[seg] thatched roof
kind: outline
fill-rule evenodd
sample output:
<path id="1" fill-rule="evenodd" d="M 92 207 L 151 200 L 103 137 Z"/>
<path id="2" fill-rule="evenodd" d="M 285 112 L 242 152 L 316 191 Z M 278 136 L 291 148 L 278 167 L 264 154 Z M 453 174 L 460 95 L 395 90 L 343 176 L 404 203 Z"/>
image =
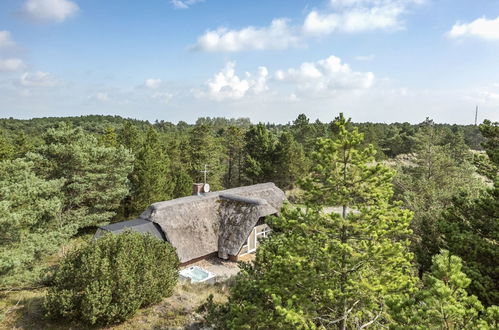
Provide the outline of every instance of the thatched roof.
<path id="1" fill-rule="evenodd" d="M 272 183 L 264 183 L 255 185 L 230 189 L 222 191 L 207 193 L 197 196 L 190 196 L 152 204 L 139 218 L 154 222 L 160 226 L 167 240 L 177 249 L 177 253 L 181 262 L 186 262 L 218 251 L 220 258 L 226 258 L 230 255 L 236 255 L 260 217 L 278 213 L 285 199 L 284 193 Z"/>

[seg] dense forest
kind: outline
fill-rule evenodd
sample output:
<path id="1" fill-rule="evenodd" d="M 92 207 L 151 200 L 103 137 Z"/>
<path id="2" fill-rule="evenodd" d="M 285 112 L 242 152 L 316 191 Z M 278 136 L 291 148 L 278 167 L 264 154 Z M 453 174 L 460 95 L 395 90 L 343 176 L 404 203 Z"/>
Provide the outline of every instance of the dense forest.
<path id="1" fill-rule="evenodd" d="M 361 328 L 369 326 L 403 328 L 494 328 L 499 318 L 499 268 L 496 263 L 499 258 L 499 125 L 486 120 L 481 126 L 438 124 L 429 119 L 419 124 L 399 123 L 355 123 L 340 115 L 329 122 L 312 121 L 302 114 L 289 124 L 253 123 L 248 119 L 199 118 L 195 124 L 145 121 L 109 116 L 87 116 L 62 118 L 0 119 L 0 289 L 5 290 L 48 284 L 51 271 L 43 260 L 58 251 L 69 239 L 97 226 L 136 217 L 152 203 L 189 195 L 192 182 L 202 182 L 204 165 L 208 168 L 208 181 L 215 190 L 271 181 L 284 190 L 290 203 L 270 224 L 274 233 L 258 251 L 256 262 L 246 265 L 231 290 L 230 300 L 226 304 L 206 303 L 207 323 L 218 328 Z M 343 214 L 324 215 L 324 206 L 343 207 Z"/>

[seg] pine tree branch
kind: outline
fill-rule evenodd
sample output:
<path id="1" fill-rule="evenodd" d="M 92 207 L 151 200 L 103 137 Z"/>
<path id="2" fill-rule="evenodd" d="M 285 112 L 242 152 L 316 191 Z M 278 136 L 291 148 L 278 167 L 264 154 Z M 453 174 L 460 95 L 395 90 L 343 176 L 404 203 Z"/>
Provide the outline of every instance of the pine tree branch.
<path id="1" fill-rule="evenodd" d="M 334 320 L 328 320 L 327 318 L 321 317 L 315 317 L 315 319 L 326 322 L 328 324 L 335 324 L 345 320 L 348 316 L 349 312 L 350 314 L 351 312 L 355 306 L 356 305 L 361 301 L 359 300 L 358 300 L 354 302 L 350 309 L 347 310 L 341 318 Z M 334 310 L 330 308 L 327 308 L 332 312 L 334 312 Z"/>
<path id="2" fill-rule="evenodd" d="M 381 308 L 381 309 L 374 318 L 370 321 L 364 324 L 358 328 L 360 330 L 365 328 L 374 323 L 381 315 L 383 311 L 383 308 Z"/>

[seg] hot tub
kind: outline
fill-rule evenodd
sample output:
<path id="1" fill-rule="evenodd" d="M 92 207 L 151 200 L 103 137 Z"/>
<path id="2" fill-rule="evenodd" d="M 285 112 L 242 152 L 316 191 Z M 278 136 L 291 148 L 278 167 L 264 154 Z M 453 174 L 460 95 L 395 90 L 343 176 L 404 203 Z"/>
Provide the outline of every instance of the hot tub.
<path id="1" fill-rule="evenodd" d="M 194 266 L 184 269 L 179 272 L 182 279 L 188 280 L 192 283 L 214 283 L 214 280 L 216 275 L 198 266 Z"/>

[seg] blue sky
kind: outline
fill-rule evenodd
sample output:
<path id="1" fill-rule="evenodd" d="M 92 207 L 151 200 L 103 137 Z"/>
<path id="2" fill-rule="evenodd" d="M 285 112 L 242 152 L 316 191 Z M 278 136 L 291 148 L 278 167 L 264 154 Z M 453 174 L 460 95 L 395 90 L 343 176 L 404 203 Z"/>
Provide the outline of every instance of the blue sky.
<path id="1" fill-rule="evenodd" d="M 147 0 L 1 0 L 0 5 L 0 117 L 22 118 L 95 114 L 109 114 L 142 119 L 192 122 L 201 116 L 250 117 L 253 121 L 288 122 L 303 112 L 314 120 L 330 121 L 340 110 L 357 121 L 393 122 L 398 121 L 420 122 L 429 116 L 438 122 L 473 123 L 475 105 L 479 106 L 479 119 L 499 120 L 499 1 L 479 0 L 320 0 L 313 1 L 253 0 Z"/>

